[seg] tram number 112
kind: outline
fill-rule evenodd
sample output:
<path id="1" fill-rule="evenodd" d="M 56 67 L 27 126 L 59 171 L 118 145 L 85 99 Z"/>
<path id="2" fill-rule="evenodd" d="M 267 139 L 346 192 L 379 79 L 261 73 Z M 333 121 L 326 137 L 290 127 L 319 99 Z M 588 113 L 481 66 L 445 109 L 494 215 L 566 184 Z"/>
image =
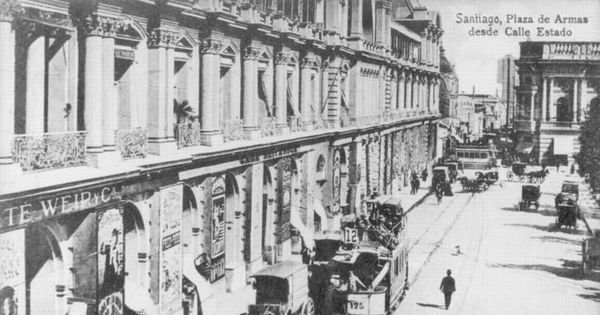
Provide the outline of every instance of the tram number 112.
<path id="1" fill-rule="evenodd" d="M 358 229 L 346 228 L 344 230 L 344 243 L 358 243 Z"/>

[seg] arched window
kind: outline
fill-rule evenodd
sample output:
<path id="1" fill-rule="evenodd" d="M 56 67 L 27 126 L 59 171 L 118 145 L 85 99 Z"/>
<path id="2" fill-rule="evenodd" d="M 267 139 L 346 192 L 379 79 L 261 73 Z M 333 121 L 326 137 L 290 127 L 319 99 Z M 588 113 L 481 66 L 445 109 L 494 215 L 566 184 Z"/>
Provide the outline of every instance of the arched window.
<path id="1" fill-rule="evenodd" d="M 557 100 L 556 107 L 556 113 L 557 121 L 568 122 L 572 121 L 573 116 L 572 113 L 570 103 L 571 103 L 567 98 L 563 97 L 562 97 Z"/>

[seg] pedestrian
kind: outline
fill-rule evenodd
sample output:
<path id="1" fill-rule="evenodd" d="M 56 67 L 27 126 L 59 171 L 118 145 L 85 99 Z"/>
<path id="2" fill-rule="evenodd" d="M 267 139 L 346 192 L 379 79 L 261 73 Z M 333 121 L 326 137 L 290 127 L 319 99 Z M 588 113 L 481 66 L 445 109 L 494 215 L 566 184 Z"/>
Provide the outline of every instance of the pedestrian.
<path id="1" fill-rule="evenodd" d="M 560 163 L 558 160 L 556 163 L 556 171 L 558 172 L 560 167 Z"/>
<path id="2" fill-rule="evenodd" d="M 425 183 L 427 180 L 428 174 L 427 169 L 426 167 L 425 170 L 424 168 L 421 175 L 422 177 L 422 179 Z"/>
<path id="3" fill-rule="evenodd" d="M 572 162 L 570 170 L 570 174 L 573 175 L 575 172 L 575 164 L 573 163 Z"/>
<path id="4" fill-rule="evenodd" d="M 451 274 L 452 273 L 450 269 L 448 269 L 447 272 L 447 276 L 443 278 L 440 287 L 441 292 L 443 292 L 445 299 L 445 303 L 446 309 L 448 309 L 451 303 L 451 298 L 452 294 L 456 291 L 456 286 L 455 281 Z"/>

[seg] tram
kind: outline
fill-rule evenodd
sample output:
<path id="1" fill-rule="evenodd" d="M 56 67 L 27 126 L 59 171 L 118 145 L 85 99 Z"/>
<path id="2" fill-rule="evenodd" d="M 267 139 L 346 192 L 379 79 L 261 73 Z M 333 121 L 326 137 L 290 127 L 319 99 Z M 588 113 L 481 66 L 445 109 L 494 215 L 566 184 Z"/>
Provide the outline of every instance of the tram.
<path id="1" fill-rule="evenodd" d="M 496 166 L 496 155 L 498 151 L 492 147 L 487 145 L 458 145 L 456 148 L 456 156 L 459 161 L 462 162 L 465 169 L 490 169 Z"/>
<path id="2" fill-rule="evenodd" d="M 346 222 L 343 228 L 343 244 L 329 262 L 330 283 L 325 305 L 326 309 L 320 314 L 375 315 L 391 314 L 397 307 L 403 297 L 408 286 L 408 255 L 406 231 L 406 218 L 400 203 L 398 199 L 384 196 L 366 200 L 368 215 L 354 221 Z"/>

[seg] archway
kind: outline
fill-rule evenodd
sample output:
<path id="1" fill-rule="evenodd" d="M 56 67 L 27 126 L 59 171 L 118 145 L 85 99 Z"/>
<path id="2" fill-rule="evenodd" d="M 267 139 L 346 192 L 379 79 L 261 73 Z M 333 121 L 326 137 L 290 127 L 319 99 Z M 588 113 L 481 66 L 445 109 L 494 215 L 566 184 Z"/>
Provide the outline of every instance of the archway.
<path id="1" fill-rule="evenodd" d="M 52 223 L 47 224 L 39 223 L 30 226 L 26 232 L 26 241 L 25 250 L 26 264 L 27 302 L 28 314 L 35 315 L 58 314 L 61 307 L 57 298 L 57 294 L 61 286 L 64 290 L 64 284 L 56 282 L 62 280 L 63 261 L 58 239 L 52 230 Z"/>
<path id="2" fill-rule="evenodd" d="M 566 97 L 562 97 L 557 100 L 556 105 L 556 113 L 557 121 L 566 122 L 570 122 L 573 118 L 573 114 L 571 108 L 571 103 Z"/>

